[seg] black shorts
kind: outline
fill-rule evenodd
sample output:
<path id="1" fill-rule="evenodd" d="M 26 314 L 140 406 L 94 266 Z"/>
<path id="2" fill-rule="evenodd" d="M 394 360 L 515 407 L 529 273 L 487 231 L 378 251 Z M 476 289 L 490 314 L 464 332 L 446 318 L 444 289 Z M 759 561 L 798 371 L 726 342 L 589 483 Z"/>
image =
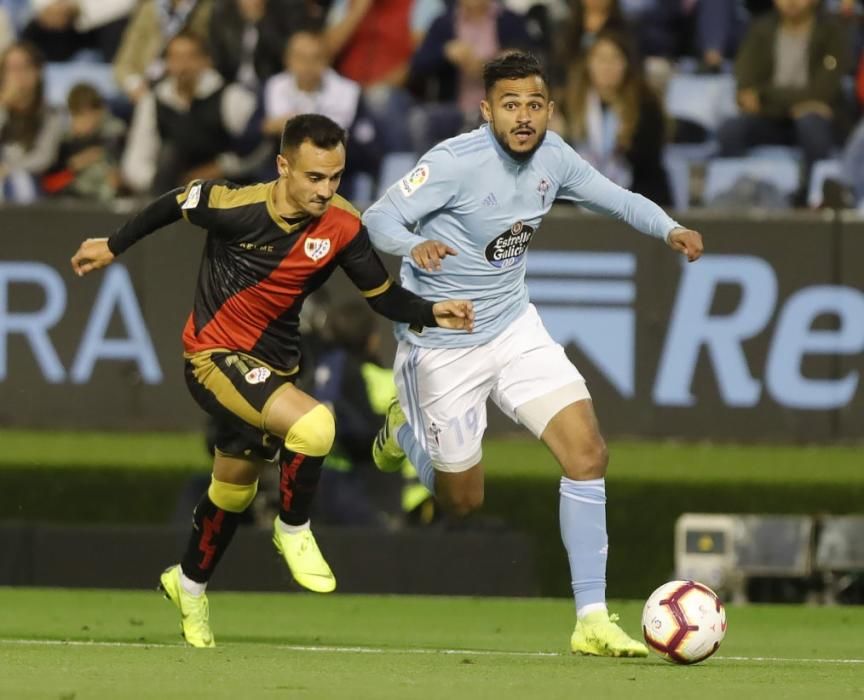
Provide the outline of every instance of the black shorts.
<path id="1" fill-rule="evenodd" d="M 278 370 L 249 355 L 237 351 L 221 350 L 209 350 L 184 355 L 186 383 L 195 401 L 216 421 L 215 446 L 220 454 L 245 458 L 255 457 L 269 461 L 276 459 L 282 440 L 268 434 L 264 427 L 265 418 L 272 401 L 294 382 L 298 370 L 287 372 Z"/>

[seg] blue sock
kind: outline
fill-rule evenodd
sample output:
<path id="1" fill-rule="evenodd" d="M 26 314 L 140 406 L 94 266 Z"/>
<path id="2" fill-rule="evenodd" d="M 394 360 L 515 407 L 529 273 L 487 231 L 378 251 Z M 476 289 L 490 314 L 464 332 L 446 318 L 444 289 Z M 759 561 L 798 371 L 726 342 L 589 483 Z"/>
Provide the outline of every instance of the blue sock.
<path id="1" fill-rule="evenodd" d="M 415 468 L 417 472 L 420 482 L 434 495 L 435 470 L 431 459 L 417 440 L 410 426 L 406 423 L 399 428 L 397 435 L 397 441 L 407 455 L 408 459 Z"/>
<path id="2" fill-rule="evenodd" d="M 598 609 L 605 609 L 606 568 L 608 548 L 605 501 L 605 479 L 577 481 L 562 476 L 560 483 L 560 524 L 562 537 L 568 556 L 571 572 L 572 585 L 578 617 Z"/>

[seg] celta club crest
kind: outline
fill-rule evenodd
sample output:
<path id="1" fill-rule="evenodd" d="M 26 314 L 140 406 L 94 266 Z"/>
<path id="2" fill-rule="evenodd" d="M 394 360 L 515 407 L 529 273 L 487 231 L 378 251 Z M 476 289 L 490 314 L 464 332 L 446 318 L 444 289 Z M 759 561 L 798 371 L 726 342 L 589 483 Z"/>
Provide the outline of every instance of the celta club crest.
<path id="1" fill-rule="evenodd" d="M 331 244 L 329 239 L 306 238 L 304 245 L 304 251 L 307 256 L 314 261 L 321 260 L 330 252 Z"/>
<path id="2" fill-rule="evenodd" d="M 550 186 L 549 182 L 545 178 L 540 180 L 537 189 L 538 193 L 540 194 L 543 205 L 545 205 L 545 198 Z"/>
<path id="3" fill-rule="evenodd" d="M 436 446 L 440 446 L 440 437 L 441 429 L 436 423 L 432 422 L 428 430 L 429 434 L 434 442 Z"/>

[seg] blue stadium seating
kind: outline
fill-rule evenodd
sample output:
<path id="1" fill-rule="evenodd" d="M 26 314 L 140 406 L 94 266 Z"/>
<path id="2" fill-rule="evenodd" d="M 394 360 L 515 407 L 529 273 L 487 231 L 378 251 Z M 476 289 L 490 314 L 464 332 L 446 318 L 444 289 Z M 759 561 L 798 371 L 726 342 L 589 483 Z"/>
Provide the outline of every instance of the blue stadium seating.
<path id="1" fill-rule="evenodd" d="M 823 195 L 823 185 L 828 178 L 843 181 L 843 173 L 842 162 L 838 159 L 828 159 L 815 162 L 813 166 L 808 187 L 808 195 L 807 199 L 808 205 L 813 208 L 817 208 L 822 205 Z"/>
<path id="2" fill-rule="evenodd" d="M 735 95 L 736 86 L 734 76 L 727 74 L 707 75 L 674 74 L 670 79 L 666 90 L 665 101 L 666 111 L 670 116 L 695 122 L 703 127 L 710 133 L 714 133 L 724 120 L 738 113 Z"/>
<path id="3" fill-rule="evenodd" d="M 673 208 L 677 211 L 683 211 L 689 208 L 691 195 L 690 186 L 691 168 L 694 163 L 704 163 L 716 152 L 717 144 L 712 141 L 699 144 L 668 144 L 664 150 L 664 166 L 667 172 L 672 196 Z"/>
<path id="4" fill-rule="evenodd" d="M 417 156 L 412 152 L 396 152 L 385 155 L 382 160 L 379 173 L 377 198 L 382 196 L 390 186 L 406 175 L 415 165 L 417 161 Z"/>
<path id="5" fill-rule="evenodd" d="M 98 90 L 108 102 L 117 99 L 121 94 L 119 89 L 115 82 L 111 64 L 79 61 L 64 63 L 48 63 L 44 66 L 46 99 L 49 104 L 56 107 L 65 107 L 68 92 L 76 83 L 83 82 L 89 83 Z"/>
<path id="6" fill-rule="evenodd" d="M 710 206 L 715 199 L 733 188 L 736 183 L 745 178 L 770 184 L 782 195 L 791 196 L 798 189 L 800 178 L 800 169 L 799 160 L 788 153 L 777 152 L 769 155 L 756 154 L 735 158 L 717 158 L 710 161 L 707 165 L 703 198 L 704 205 Z"/>

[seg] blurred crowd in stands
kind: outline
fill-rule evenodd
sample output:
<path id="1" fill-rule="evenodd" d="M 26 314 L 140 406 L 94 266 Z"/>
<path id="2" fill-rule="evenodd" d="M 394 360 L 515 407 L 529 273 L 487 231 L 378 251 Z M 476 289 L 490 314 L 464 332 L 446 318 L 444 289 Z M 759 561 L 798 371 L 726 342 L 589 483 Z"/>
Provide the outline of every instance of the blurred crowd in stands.
<path id="1" fill-rule="evenodd" d="M 345 194 L 364 204 L 407 171 L 419 155 L 439 141 L 479 125 L 483 62 L 509 48 L 531 49 L 545 60 L 557 109 L 552 126 L 607 177 L 666 206 L 855 207 L 864 199 L 864 68 L 860 24 L 864 8 L 859 0 L 229 0 L 0 0 L 0 200 L 19 204 L 59 195 L 107 202 L 119 196 L 158 193 L 196 178 L 226 178 L 240 183 L 275 177 L 274 158 L 282 123 L 293 114 L 319 111 L 343 125 L 350 133 Z"/>

